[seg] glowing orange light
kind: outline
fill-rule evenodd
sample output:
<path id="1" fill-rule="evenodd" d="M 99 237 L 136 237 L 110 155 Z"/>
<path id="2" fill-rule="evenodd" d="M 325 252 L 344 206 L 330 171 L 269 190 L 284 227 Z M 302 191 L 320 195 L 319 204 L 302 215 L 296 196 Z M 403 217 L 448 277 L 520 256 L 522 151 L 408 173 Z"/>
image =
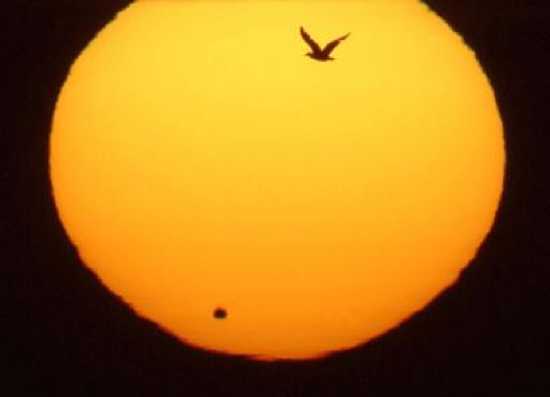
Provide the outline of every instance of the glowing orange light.
<path id="1" fill-rule="evenodd" d="M 138 311 L 187 342 L 200 347 L 262 358 L 310 358 L 362 343 L 398 324 L 450 284 L 473 256 L 491 226 L 501 193 L 505 158 L 501 122 L 490 85 L 472 53 L 449 27 L 417 0 L 331 1 L 140 1 L 131 5 L 100 33 L 76 61 L 58 100 L 51 138 L 51 174 L 56 202 L 63 224 L 85 263 L 114 291 Z M 309 50 L 299 34 L 301 24 L 322 44 L 351 31 L 351 35 L 334 52 L 335 61 L 318 62 L 303 55 Z"/>

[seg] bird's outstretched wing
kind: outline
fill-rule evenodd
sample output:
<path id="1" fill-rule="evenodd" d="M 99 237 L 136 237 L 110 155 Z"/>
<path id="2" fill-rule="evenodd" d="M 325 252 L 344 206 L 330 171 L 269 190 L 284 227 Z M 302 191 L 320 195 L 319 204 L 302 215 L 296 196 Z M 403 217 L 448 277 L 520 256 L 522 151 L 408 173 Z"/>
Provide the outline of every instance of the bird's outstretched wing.
<path id="1" fill-rule="evenodd" d="M 321 49 L 319 45 L 314 41 L 304 29 L 303 27 L 300 27 L 300 32 L 303 39 L 311 48 L 314 54 L 315 53 L 321 53 Z"/>
<path id="2" fill-rule="evenodd" d="M 332 41 L 325 46 L 322 51 L 323 55 L 328 57 L 333 50 L 344 40 L 347 39 L 350 34 L 351 33 L 349 33 L 345 35 Z"/>

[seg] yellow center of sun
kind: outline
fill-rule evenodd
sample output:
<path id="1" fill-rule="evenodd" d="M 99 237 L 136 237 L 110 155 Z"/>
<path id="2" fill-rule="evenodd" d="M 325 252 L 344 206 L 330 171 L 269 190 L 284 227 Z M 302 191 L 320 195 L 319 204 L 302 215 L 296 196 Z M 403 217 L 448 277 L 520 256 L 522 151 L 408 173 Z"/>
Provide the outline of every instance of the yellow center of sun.
<path id="1" fill-rule="evenodd" d="M 330 1 L 138 1 L 126 9 L 92 41 L 74 64 L 58 100 L 51 138 L 51 177 L 60 218 L 83 260 L 104 283 L 135 309 L 187 343 L 207 349 L 248 355 L 261 359 L 316 357 L 363 343 L 399 324 L 455 281 L 461 269 L 472 259 L 492 224 L 501 193 L 505 158 L 502 127 L 493 92 L 473 53 L 441 19 L 416 0 Z M 320 62 L 304 55 L 311 50 L 298 33 L 301 25 L 321 45 L 352 32 L 333 52 L 334 61 Z"/>

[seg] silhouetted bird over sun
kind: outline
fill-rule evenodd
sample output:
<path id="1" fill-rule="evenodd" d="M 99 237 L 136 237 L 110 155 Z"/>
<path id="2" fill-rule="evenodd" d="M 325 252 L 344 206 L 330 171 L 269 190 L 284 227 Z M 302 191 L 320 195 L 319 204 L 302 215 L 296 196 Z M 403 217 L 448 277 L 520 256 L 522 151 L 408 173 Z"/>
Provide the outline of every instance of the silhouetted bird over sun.
<path id="1" fill-rule="evenodd" d="M 304 29 L 303 27 L 300 27 L 300 31 L 301 35 L 304 40 L 309 46 L 311 48 L 312 52 L 305 54 L 311 58 L 319 61 L 323 61 L 334 60 L 334 58 L 330 57 L 331 52 L 339 45 L 341 41 L 345 40 L 351 33 L 346 34 L 346 35 L 336 39 L 327 44 L 323 49 L 314 41 Z"/>

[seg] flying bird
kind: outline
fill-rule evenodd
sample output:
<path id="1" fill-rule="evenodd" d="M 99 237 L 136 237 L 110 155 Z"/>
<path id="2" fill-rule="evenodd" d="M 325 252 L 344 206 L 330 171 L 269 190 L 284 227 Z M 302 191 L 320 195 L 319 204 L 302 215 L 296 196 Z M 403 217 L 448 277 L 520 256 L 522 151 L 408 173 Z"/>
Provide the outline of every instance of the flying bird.
<path id="1" fill-rule="evenodd" d="M 303 27 L 300 27 L 300 32 L 303 39 L 309 46 L 311 48 L 312 52 L 305 54 L 311 58 L 319 61 L 323 61 L 334 60 L 330 55 L 333 50 L 339 45 L 341 41 L 345 40 L 351 33 L 346 34 L 346 35 L 336 39 L 327 44 L 323 49 L 316 43 L 304 29 Z"/>

